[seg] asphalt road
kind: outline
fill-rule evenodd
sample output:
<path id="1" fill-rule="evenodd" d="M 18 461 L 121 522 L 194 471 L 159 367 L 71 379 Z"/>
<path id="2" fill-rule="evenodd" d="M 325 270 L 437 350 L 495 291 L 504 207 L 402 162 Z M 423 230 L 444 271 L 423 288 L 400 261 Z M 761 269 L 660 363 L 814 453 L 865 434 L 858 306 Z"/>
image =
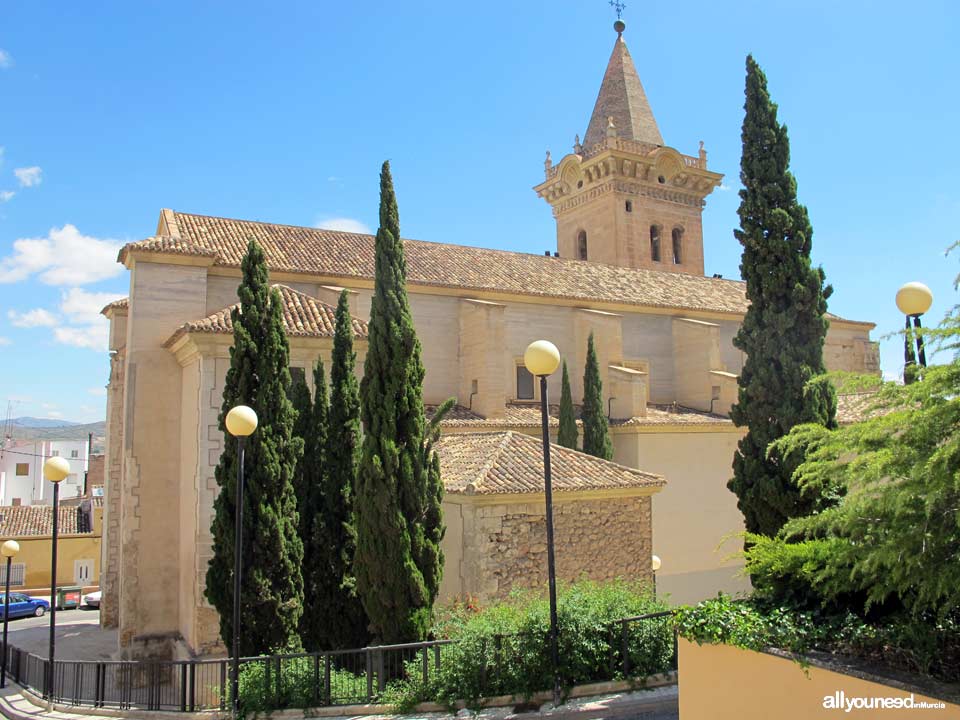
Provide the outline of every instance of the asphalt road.
<path id="1" fill-rule="evenodd" d="M 92 609 L 79 608 L 68 610 L 61 610 L 56 613 L 57 658 L 64 660 L 87 660 L 112 659 L 117 650 L 117 630 L 104 630 L 100 628 L 100 611 Z M 9 644 L 43 657 L 48 656 L 50 616 L 48 612 L 42 617 L 28 617 L 9 620 Z"/>

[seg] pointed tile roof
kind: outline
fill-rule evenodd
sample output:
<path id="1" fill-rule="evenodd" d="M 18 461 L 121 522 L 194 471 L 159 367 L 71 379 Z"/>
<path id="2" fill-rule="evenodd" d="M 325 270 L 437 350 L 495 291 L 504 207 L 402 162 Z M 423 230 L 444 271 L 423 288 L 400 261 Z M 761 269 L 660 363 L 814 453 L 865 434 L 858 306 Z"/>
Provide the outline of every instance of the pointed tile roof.
<path id="1" fill-rule="evenodd" d="M 442 436 L 435 446 L 440 458 L 441 472 L 446 492 L 466 495 L 538 493 L 543 492 L 542 440 L 522 433 L 505 432 L 469 433 Z M 653 492 L 659 491 L 667 483 L 662 476 L 634 469 L 551 443 L 553 490 L 559 492 L 591 490 L 648 488 Z"/>
<path id="2" fill-rule="evenodd" d="M 334 337 L 336 308 L 280 283 L 271 286 L 279 290 L 283 306 L 283 325 L 288 337 Z M 165 342 L 164 347 L 172 347 L 181 336 L 191 333 L 233 334 L 232 312 L 240 303 L 236 303 L 220 310 L 202 319 L 185 323 Z M 355 338 L 365 340 L 368 332 L 367 323 L 357 318 L 352 319 Z"/>
<path id="3" fill-rule="evenodd" d="M 583 144 L 587 148 L 605 140 L 608 124 L 608 118 L 612 117 L 619 138 L 658 145 L 664 144 L 644 90 L 622 35 L 619 32 L 605 73 Z"/>

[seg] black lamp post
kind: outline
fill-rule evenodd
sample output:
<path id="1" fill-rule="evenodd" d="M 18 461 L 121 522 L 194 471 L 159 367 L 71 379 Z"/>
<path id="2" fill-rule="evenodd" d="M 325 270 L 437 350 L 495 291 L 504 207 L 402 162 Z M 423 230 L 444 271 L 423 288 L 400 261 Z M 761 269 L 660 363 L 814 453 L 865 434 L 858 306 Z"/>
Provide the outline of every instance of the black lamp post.
<path id="1" fill-rule="evenodd" d="M 910 282 L 903 285 L 896 294 L 896 305 L 905 316 L 904 357 L 905 364 L 904 371 L 904 384 L 911 384 L 918 376 L 917 358 L 919 362 L 919 368 L 926 368 L 926 362 L 920 317 L 932 306 L 933 296 L 929 288 L 921 282 Z M 916 335 L 916 357 L 911 342 L 911 331 Z M 914 324 L 911 329 L 911 318 Z"/>
<path id="2" fill-rule="evenodd" d="M 235 719 L 238 714 L 239 702 L 240 614 L 242 566 L 242 527 L 244 484 L 244 459 L 246 438 L 256 430 L 258 421 L 255 411 L 248 407 L 241 405 L 231 409 L 227 415 L 225 422 L 228 432 L 238 439 L 238 472 L 236 492 L 235 519 L 235 539 L 234 588 L 233 597 L 231 699 L 232 714 Z"/>
<path id="3" fill-rule="evenodd" d="M 553 693 L 553 702 L 555 707 L 560 704 L 560 686 L 556 584 L 551 472 L 547 377 L 557 370 L 560 363 L 560 355 L 557 347 L 548 341 L 542 340 L 531 343 L 525 351 L 524 364 L 531 374 L 540 378 L 541 412 L 544 465 L 546 526 L 547 542 L 548 577 L 550 612 L 550 640 L 554 682 Z"/>
<path id="4" fill-rule="evenodd" d="M 10 588 L 10 578 L 12 562 L 13 557 L 19 552 L 20 548 L 19 544 L 13 540 L 9 540 L 0 545 L 0 552 L 6 559 L 6 571 L 4 604 L 3 627 L 3 643 L 2 641 L 3 652 L 0 669 L 0 689 L 5 687 L 6 674 L 8 658 L 8 647 L 7 643 L 8 631 L 9 600 Z"/>
<path id="5" fill-rule="evenodd" d="M 50 457 L 44 462 L 43 471 L 44 478 L 53 484 L 52 531 L 51 574 L 51 594 L 48 663 L 45 678 L 45 694 L 52 705 L 54 698 L 55 692 L 55 657 L 57 593 L 56 587 L 57 575 L 58 526 L 59 504 L 59 485 L 70 473 L 70 466 L 66 459 L 59 457 Z"/>

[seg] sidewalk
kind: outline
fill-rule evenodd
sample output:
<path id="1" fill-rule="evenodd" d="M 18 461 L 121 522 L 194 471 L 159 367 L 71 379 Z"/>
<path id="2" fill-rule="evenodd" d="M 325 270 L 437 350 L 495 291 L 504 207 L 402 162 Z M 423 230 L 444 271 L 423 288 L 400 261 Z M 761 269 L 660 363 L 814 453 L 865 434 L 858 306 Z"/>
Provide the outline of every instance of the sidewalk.
<path id="1" fill-rule="evenodd" d="M 509 707 L 486 709 L 477 714 L 463 709 L 455 715 L 444 713 L 423 713 L 404 715 L 334 715 L 335 708 L 312 709 L 306 712 L 289 710 L 274 713 L 268 716 L 285 720 L 322 717 L 326 720 L 538 720 L 548 718 L 554 720 L 616 718 L 620 720 L 678 720 L 678 689 L 676 684 L 652 689 L 595 696 L 577 699 L 557 708 L 548 705 L 535 712 L 516 713 Z M 8 687 L 0 692 L 0 715 L 11 720 L 33 720 L 41 717 L 56 720 L 101 720 L 105 717 L 124 717 L 139 720 L 166 720 L 192 716 L 174 712 L 161 712 L 102 710 L 86 715 L 83 710 L 48 710 L 40 699 L 28 696 L 14 683 L 8 683 Z M 220 713 L 196 713 L 196 717 L 218 718 Z"/>

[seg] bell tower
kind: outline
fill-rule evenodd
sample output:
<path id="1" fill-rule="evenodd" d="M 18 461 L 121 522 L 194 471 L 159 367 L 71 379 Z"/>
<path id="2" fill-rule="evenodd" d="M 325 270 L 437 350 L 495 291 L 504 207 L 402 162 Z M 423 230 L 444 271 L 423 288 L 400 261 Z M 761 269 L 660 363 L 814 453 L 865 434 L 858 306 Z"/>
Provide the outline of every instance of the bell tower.
<path id="1" fill-rule="evenodd" d="M 706 154 L 701 141 L 698 156 L 687 156 L 665 145 L 623 37 L 625 24 L 618 19 L 614 25 L 617 36 L 583 142 L 577 137 L 572 152 L 554 165 L 548 150 L 545 164 L 545 180 L 533 189 L 551 205 L 557 226 L 557 248 L 561 257 L 639 268 L 704 275 L 704 262 L 701 215 L 705 199 L 722 180 L 722 175 L 707 170 Z"/>

